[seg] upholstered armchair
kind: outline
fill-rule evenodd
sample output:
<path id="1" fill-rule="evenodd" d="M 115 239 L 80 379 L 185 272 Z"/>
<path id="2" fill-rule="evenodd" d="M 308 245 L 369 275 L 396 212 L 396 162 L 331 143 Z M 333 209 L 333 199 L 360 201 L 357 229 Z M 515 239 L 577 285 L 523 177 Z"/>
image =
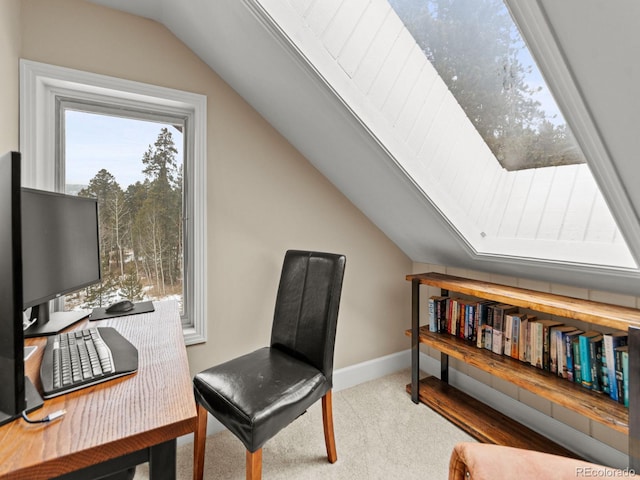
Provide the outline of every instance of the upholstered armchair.
<path id="1" fill-rule="evenodd" d="M 580 460 L 535 451 L 497 445 L 467 442 L 461 442 L 455 446 L 450 457 L 449 472 L 449 480 L 565 480 L 587 478 L 619 478 L 636 477 L 630 471 L 617 469 Z"/>

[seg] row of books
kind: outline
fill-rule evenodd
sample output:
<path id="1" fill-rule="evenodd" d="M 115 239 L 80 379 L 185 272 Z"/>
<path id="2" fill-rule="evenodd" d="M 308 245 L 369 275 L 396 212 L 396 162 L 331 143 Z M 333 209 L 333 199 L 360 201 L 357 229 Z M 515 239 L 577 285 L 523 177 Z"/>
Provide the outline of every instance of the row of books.
<path id="1" fill-rule="evenodd" d="M 485 300 L 473 300 L 444 296 L 431 296 L 429 300 L 429 331 L 447 333 L 471 342 L 477 347 L 487 349 L 495 353 L 508 356 L 548 371 L 591 390 L 608 395 L 614 400 L 628 407 L 628 336 L 626 332 L 603 333 L 598 331 L 584 331 L 556 320 L 538 318 L 534 315 L 520 312 L 516 306 Z"/>

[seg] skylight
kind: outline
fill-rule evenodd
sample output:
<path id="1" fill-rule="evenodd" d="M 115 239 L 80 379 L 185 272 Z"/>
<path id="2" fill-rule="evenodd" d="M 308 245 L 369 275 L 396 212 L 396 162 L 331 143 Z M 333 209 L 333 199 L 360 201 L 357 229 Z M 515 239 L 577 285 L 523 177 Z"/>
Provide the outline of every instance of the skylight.
<path id="1" fill-rule="evenodd" d="M 388 0 L 391 5 L 445 83 L 502 166 L 508 170 L 585 163 L 585 159 L 507 9 L 502 0 Z"/>
<path id="2" fill-rule="evenodd" d="M 408 29 L 387 0 L 259 0 L 289 40 L 389 154 L 391 158 L 456 231 L 472 256 L 620 268 L 638 268 L 629 250 L 583 156 L 546 87 L 503 3 L 498 0 L 390 0 L 410 25 Z M 471 20 L 472 26 L 458 24 L 449 16 L 456 11 Z M 474 50 L 467 51 L 454 42 L 468 35 Z M 446 31 L 444 41 L 430 44 L 432 31 Z M 498 46 L 481 47 L 480 38 L 498 40 Z M 499 116 L 486 116 L 498 104 L 505 108 Z M 475 100 L 465 107 L 453 94 Z M 433 67 L 444 59 L 456 67 Z M 473 90 L 484 84 L 490 86 L 479 93 Z M 477 60 L 496 60 L 486 65 Z M 495 96 L 505 97 L 495 103 Z"/>
<path id="3" fill-rule="evenodd" d="M 458 119 L 446 126 L 447 131 L 431 126 L 426 130 L 427 140 L 435 128 L 444 142 L 454 144 L 446 154 L 441 145 L 435 150 L 421 150 L 415 158 L 397 157 L 398 161 L 436 203 L 458 231 L 478 254 L 633 268 L 636 264 L 595 182 L 584 157 L 502 0 L 388 0 L 426 58 L 436 70 L 491 154 L 489 160 L 479 145 L 472 146 L 471 138 L 461 132 L 469 129 L 454 108 L 448 111 L 446 96 L 437 113 L 437 121 L 442 124 L 452 117 Z M 447 133 L 454 128 L 459 134 Z"/>

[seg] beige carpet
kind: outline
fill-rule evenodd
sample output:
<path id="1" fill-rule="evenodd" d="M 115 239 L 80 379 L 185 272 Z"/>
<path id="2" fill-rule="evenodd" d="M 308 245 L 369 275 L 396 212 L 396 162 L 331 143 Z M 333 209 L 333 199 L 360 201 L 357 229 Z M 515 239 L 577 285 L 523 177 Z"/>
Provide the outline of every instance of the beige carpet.
<path id="1" fill-rule="evenodd" d="M 411 381 L 408 370 L 335 393 L 333 397 L 334 421 L 338 459 L 334 465 L 327 462 L 322 426 L 322 416 L 319 402 L 306 413 L 268 442 L 263 448 L 263 480 L 302 479 L 306 480 L 349 479 L 365 480 L 414 479 L 447 479 L 449 458 L 454 444 L 460 441 L 473 441 L 470 437 L 425 406 L 412 404 L 404 386 Z M 243 445 L 228 431 L 208 437 L 205 464 L 205 479 L 243 480 L 245 476 L 245 451 Z M 178 479 L 183 480 L 192 479 L 192 443 L 178 446 Z M 148 480 L 147 465 L 141 465 L 137 470 L 135 480 Z"/>

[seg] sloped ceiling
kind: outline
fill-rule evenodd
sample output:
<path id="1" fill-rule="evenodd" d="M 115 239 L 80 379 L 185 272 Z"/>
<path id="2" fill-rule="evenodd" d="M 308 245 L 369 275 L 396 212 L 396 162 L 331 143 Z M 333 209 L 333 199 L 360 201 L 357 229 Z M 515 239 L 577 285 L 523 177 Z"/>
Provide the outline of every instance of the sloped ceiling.
<path id="1" fill-rule="evenodd" d="M 241 95 L 406 253 L 413 261 L 439 264 L 631 294 L 640 292 L 640 275 L 634 271 L 586 268 L 582 266 L 476 256 L 448 223 L 436 205 L 429 203 L 362 123 L 269 21 L 256 0 L 175 1 L 165 0 L 91 0 L 96 3 L 150 18 L 162 23 L 187 45 Z M 551 42 L 559 48 L 563 65 L 573 80 L 570 85 L 559 85 L 555 95 L 571 88 L 584 103 L 612 163 L 594 171 L 609 203 L 618 214 L 617 220 L 628 225 L 627 232 L 635 232 L 640 204 L 640 190 L 635 184 L 640 178 L 640 164 L 637 159 L 640 143 L 636 113 L 640 107 L 640 95 L 636 94 L 640 71 L 637 53 L 640 49 L 640 4 L 632 0 L 605 3 L 598 0 L 538 0 L 507 0 L 517 20 L 529 24 L 524 33 L 534 51 L 544 52 L 544 44 Z M 553 89 L 554 65 L 540 65 Z M 626 237 L 633 250 L 638 251 L 638 240 Z M 536 7 L 531 19 L 523 18 L 531 14 L 531 3 Z M 538 48 L 537 41 L 540 35 L 545 37 Z"/>

